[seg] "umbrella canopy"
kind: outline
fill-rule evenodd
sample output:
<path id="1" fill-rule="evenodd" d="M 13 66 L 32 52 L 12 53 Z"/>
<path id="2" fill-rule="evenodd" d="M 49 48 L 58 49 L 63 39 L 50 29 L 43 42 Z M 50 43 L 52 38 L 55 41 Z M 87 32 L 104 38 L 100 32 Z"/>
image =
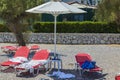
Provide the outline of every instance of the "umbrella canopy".
<path id="1" fill-rule="evenodd" d="M 61 1 L 56 0 L 52 0 L 50 1 L 45 3 L 41 5 L 35 7 L 28 10 L 26 10 L 26 12 L 35 13 L 43 13 L 52 14 L 54 17 L 54 53 L 56 53 L 56 20 L 58 19 L 56 19 L 59 14 L 75 13 L 86 13 L 86 11 L 79 9 L 73 6 L 69 5 L 68 4 Z"/>
<path id="2" fill-rule="evenodd" d="M 71 13 L 85 13 L 87 12 L 82 10 L 67 4 L 61 1 L 56 1 L 58 0 L 55 1 L 51 0 L 51 1 L 43 4 L 35 7 L 28 10 L 26 10 L 26 12 L 37 13 L 46 13 L 54 15 L 64 14 Z"/>

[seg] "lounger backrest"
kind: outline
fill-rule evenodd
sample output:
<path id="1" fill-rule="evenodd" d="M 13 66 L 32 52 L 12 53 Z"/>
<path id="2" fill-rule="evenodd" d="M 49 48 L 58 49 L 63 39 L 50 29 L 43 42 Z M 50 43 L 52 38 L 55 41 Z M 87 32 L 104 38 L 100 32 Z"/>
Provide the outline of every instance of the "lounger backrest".
<path id="1" fill-rule="evenodd" d="M 2 49 L 6 49 L 13 50 L 17 50 L 17 46 L 4 46 L 0 48 Z"/>
<path id="2" fill-rule="evenodd" d="M 26 46 L 22 46 L 19 48 L 18 49 L 15 54 L 14 57 L 26 57 L 27 58 L 29 54 L 29 50 L 30 51 L 28 47 Z"/>
<path id="3" fill-rule="evenodd" d="M 120 75 L 116 75 L 115 78 L 115 80 L 120 80 Z"/>
<path id="4" fill-rule="evenodd" d="M 79 63 L 81 66 L 83 62 L 84 63 L 86 61 L 92 61 L 92 59 L 90 55 L 86 53 L 79 53 L 76 55 L 75 56 L 77 63 Z"/>
<path id="5" fill-rule="evenodd" d="M 30 49 L 32 50 L 37 49 L 41 48 L 40 47 L 39 45 L 32 45 Z"/>
<path id="6" fill-rule="evenodd" d="M 33 60 L 45 60 L 49 58 L 49 54 L 48 50 L 41 50 L 37 52 L 36 52 L 32 59 Z"/>

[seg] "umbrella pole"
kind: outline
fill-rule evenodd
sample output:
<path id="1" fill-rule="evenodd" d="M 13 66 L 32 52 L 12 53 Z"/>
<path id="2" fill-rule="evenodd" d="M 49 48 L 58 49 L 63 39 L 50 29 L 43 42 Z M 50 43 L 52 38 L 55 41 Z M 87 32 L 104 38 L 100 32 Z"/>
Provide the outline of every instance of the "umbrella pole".
<path id="1" fill-rule="evenodd" d="M 57 16 L 59 15 L 54 15 L 54 58 L 56 58 L 56 28 Z"/>
<path id="2" fill-rule="evenodd" d="M 55 14 L 57 15 L 54 15 L 54 57 L 56 60 L 56 51 L 57 53 L 56 48 L 56 29 L 57 17 L 59 15 Z M 59 70 L 60 72 L 60 67 L 59 66 L 60 66 L 58 61 L 58 72 Z M 54 65 L 55 65 L 55 64 L 54 63 Z"/>

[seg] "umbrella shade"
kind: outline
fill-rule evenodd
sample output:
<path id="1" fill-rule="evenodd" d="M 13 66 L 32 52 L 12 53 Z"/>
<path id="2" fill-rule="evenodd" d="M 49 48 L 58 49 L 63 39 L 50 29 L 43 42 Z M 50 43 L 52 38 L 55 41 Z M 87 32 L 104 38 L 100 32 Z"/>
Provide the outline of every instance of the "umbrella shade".
<path id="1" fill-rule="evenodd" d="M 55 0 L 57 1 L 53 0 L 55 1 L 52 0 L 50 1 L 45 3 L 41 5 L 35 7 L 28 10 L 26 10 L 26 12 L 35 13 L 43 13 L 52 14 L 54 17 L 54 53 L 56 53 L 56 25 L 57 19 L 56 19 L 59 14 L 75 13 L 86 13 L 86 11 L 79 9 L 73 6 L 67 4 L 61 1 Z"/>

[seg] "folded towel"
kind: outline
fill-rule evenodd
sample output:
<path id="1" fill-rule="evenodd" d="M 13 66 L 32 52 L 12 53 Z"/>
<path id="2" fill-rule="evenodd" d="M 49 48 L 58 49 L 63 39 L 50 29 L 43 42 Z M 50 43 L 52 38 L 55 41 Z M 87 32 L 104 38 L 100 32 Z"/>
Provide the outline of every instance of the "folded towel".
<path id="1" fill-rule="evenodd" d="M 34 70 L 33 66 L 39 65 L 43 65 L 47 63 L 49 61 L 47 60 L 31 60 L 31 61 L 21 64 L 15 67 L 18 68 L 23 68 L 31 70 L 30 71 L 31 74 Z"/>
<path id="2" fill-rule="evenodd" d="M 23 57 L 16 57 L 14 58 L 10 58 L 9 61 L 22 63 L 28 61 L 27 58 Z"/>

